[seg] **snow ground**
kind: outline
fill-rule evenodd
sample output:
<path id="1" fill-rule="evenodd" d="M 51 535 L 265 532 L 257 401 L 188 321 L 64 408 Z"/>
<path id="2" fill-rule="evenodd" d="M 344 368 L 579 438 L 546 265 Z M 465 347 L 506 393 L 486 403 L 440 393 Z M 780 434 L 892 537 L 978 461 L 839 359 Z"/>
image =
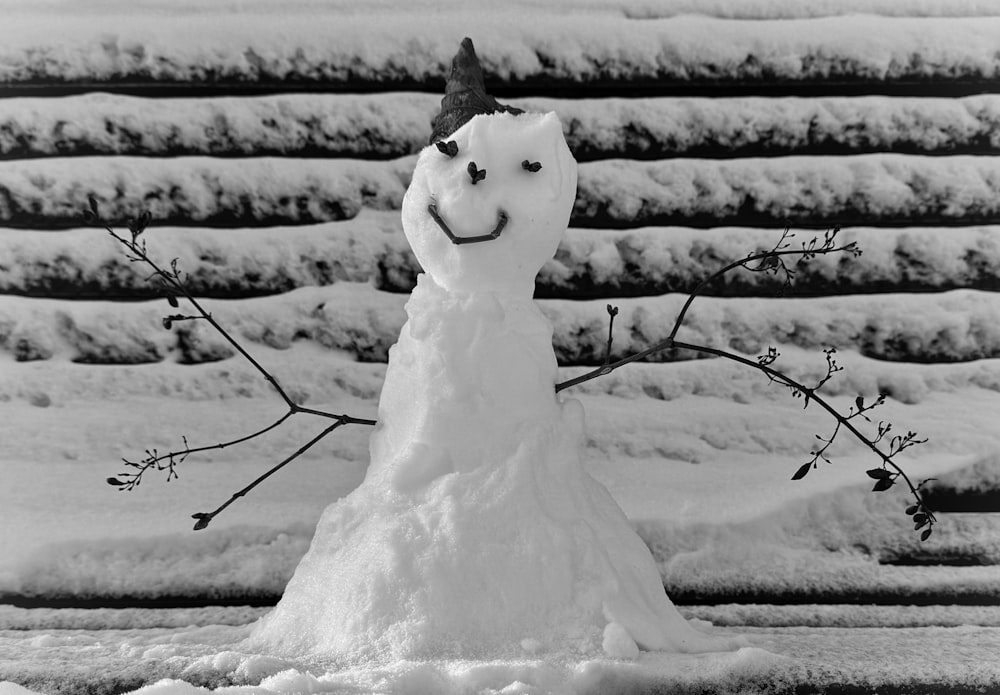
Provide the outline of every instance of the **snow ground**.
<path id="1" fill-rule="evenodd" d="M 641 693 L 763 693 L 813 689 L 829 683 L 861 692 L 945 692 L 986 690 L 1000 679 L 1000 665 L 994 657 L 1000 647 L 1000 629 L 979 627 L 867 628 L 740 628 L 751 645 L 734 653 L 694 655 L 643 654 L 637 661 L 597 660 L 582 662 L 555 659 L 488 662 L 408 662 L 385 668 L 323 673 L 322 666 L 289 662 L 241 653 L 238 646 L 247 628 L 211 626 L 169 630 L 164 629 L 84 631 L 60 635 L 38 630 L 24 634 L 0 631 L 3 671 L 31 684 L 31 693 L 81 693 L 96 684 L 144 695 L 190 695 L 209 692 L 194 684 L 208 686 L 228 695 L 271 695 L 275 693 L 355 693 L 528 694 Z M 22 695 L 24 691 L 0 682 L 0 695 Z M 136 690 L 151 677 L 159 682 Z"/>

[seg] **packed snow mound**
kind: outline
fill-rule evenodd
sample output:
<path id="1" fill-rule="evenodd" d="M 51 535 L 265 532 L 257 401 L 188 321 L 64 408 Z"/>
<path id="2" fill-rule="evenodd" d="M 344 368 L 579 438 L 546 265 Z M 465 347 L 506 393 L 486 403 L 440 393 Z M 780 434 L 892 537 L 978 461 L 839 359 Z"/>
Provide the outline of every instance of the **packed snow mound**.
<path id="1" fill-rule="evenodd" d="M 650 554 L 610 495 L 583 470 L 581 460 L 583 413 L 577 401 L 557 402 L 553 388 L 556 375 L 549 324 L 530 300 L 493 293 L 452 294 L 424 275 L 407 305 L 409 320 L 392 350 L 372 445 L 372 460 L 364 484 L 324 513 L 312 544 L 274 613 L 262 620 L 251 641 L 253 648 L 285 655 L 327 656 L 347 662 L 424 658 L 510 656 L 521 654 L 526 639 L 535 651 L 593 654 L 602 651 L 606 624 L 619 623 L 609 644 L 616 655 L 627 652 L 622 629 L 643 649 L 689 651 L 725 650 L 732 641 L 711 639 L 688 626 L 666 597 Z"/>
<path id="2" fill-rule="evenodd" d="M 502 114 L 478 115 L 446 139 L 456 147 L 454 154 L 440 151 L 436 145 L 430 145 L 421 152 L 402 206 L 403 229 L 421 267 L 446 289 L 454 292 L 491 291 L 530 296 L 534 288 L 534 279 L 542 265 L 552 257 L 564 233 L 574 199 L 577 181 L 576 164 L 563 138 L 560 121 L 555 114 Z M 467 239 L 495 233 L 497 238 L 477 243 L 458 243 L 463 238 Z"/>

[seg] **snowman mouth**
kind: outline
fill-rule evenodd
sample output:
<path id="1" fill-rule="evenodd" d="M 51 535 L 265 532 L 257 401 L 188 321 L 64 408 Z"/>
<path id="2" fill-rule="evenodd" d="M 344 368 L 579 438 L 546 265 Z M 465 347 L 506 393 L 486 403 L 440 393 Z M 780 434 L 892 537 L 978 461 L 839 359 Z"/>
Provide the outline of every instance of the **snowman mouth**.
<path id="1" fill-rule="evenodd" d="M 454 234 L 439 213 L 435 204 L 432 203 L 428 205 L 428 212 L 452 243 L 457 245 L 491 241 L 497 239 L 505 227 L 509 219 L 507 213 L 502 210 L 498 210 L 498 220 L 496 225 L 490 233 L 480 235 L 463 237 Z"/>

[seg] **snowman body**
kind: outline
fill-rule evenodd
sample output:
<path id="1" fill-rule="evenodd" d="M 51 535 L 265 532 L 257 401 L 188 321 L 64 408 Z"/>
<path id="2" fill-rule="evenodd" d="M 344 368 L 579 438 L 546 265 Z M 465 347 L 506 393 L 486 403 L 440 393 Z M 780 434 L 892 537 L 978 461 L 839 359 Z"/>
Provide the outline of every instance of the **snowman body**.
<path id="1" fill-rule="evenodd" d="M 403 206 L 404 231 L 425 271 L 406 305 L 408 319 L 390 353 L 366 478 L 356 490 L 324 511 L 313 541 L 276 609 L 256 626 L 251 642 L 281 655 L 330 659 L 343 664 L 438 658 L 502 658 L 527 654 L 628 655 L 638 649 L 715 652 L 734 645 L 691 628 L 667 598 L 651 555 L 608 492 L 582 468 L 584 414 L 578 401 L 558 399 L 551 326 L 531 299 L 535 274 L 556 249 L 573 206 L 577 171 L 555 114 L 478 115 L 450 136 L 458 150 L 448 154 L 431 145 L 422 152 Z M 500 226 L 500 233 L 486 241 L 464 244 L 453 240 L 488 236 Z"/>

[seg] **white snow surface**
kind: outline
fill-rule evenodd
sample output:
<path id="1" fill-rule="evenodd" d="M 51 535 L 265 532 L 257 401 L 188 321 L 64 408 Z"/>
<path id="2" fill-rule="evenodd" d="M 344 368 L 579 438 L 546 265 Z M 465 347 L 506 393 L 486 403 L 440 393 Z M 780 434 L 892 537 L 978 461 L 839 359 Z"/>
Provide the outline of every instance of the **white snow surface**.
<path id="1" fill-rule="evenodd" d="M 152 78 L 165 81 L 200 82 L 207 78 L 322 81 L 327 82 L 403 79 L 424 83 L 442 74 L 460 37 L 471 36 L 483 58 L 484 68 L 499 81 L 542 77 L 576 81 L 630 79 L 716 80 L 776 79 L 801 80 L 847 77 L 875 80 L 941 78 L 993 79 L 1000 69 L 994 38 L 1000 28 L 1000 16 L 891 17 L 857 14 L 811 18 L 743 20 L 685 14 L 662 19 L 637 20 L 618 12 L 601 9 L 566 12 L 557 7 L 535 6 L 513 21 L 511 9 L 494 5 L 439 8 L 414 7 L 374 13 L 313 4 L 297 12 L 267 8 L 235 12 L 203 6 L 186 11 L 154 12 L 115 4 L 97 9 L 61 7 L 42 16 L 35 7 L 6 10 L 0 33 L 0 81 L 97 80 Z"/>
<path id="2" fill-rule="evenodd" d="M 403 234 L 399 211 L 364 210 L 351 220 L 301 226 L 227 229 L 155 226 L 145 232 L 148 251 L 157 262 L 176 258 L 192 292 L 202 297 L 275 293 L 302 287 L 347 282 L 368 283 L 383 291 L 410 292 L 420 268 Z M 628 230 L 572 228 L 540 272 L 537 284 L 543 296 L 581 297 L 592 293 L 609 298 L 638 291 L 646 295 L 691 289 L 708 274 L 753 250 L 772 249 L 782 235 L 777 230 L 745 227 L 686 228 L 682 227 L 646 227 Z M 981 286 L 1000 277 L 1000 226 L 880 228 L 853 227 L 840 231 L 840 244 L 856 242 L 864 254 L 842 264 L 840 254 L 822 255 L 798 267 L 791 295 L 859 292 L 903 287 L 926 290 Z M 122 248 L 101 229 L 63 230 L 0 230 L 0 290 L 14 294 L 80 293 L 83 287 L 99 296 L 146 297 L 153 293 L 146 272 L 125 258 Z M 704 290 L 708 293 L 775 295 L 783 279 L 770 274 L 738 271 L 726 275 Z M 812 231 L 796 230 L 789 243 L 800 244 L 816 236 Z"/>
<path id="3" fill-rule="evenodd" d="M 0 153 L 13 156 L 85 154 L 240 154 L 247 156 L 269 152 L 293 156 L 300 152 L 338 156 L 394 157 L 417 152 L 427 144 L 427 125 L 440 106 L 440 95 L 409 92 L 374 94 L 287 94 L 255 97 L 147 98 L 99 93 L 53 98 L 13 98 L 0 100 Z M 529 111 L 559 113 L 569 147 L 578 159 L 633 153 L 637 156 L 680 156 L 692 151 L 736 152 L 755 147 L 780 154 L 811 147 L 839 148 L 842 152 L 907 148 L 918 152 L 947 153 L 956 148 L 976 148 L 977 154 L 1000 149 L 1000 95 L 986 94 L 961 98 L 855 97 L 636 98 L 558 99 L 539 97 L 512 99 L 510 105 Z"/>
<path id="4" fill-rule="evenodd" d="M 683 158 L 648 162 L 613 158 L 580 164 L 573 225 L 586 226 L 591 220 L 636 228 L 661 217 L 712 219 L 716 224 L 738 215 L 759 215 L 770 227 L 796 222 L 815 224 L 854 218 L 867 224 L 912 222 L 957 224 L 993 220 L 1000 209 L 1000 158 L 960 155 L 944 157 L 879 153 L 834 157 L 796 156 L 726 160 Z M 262 157 L 227 159 L 206 157 L 152 158 L 122 156 L 13 160 L 0 164 L 0 186 L 7 192 L 0 202 L 0 221 L 12 226 L 78 225 L 90 194 L 96 195 L 104 219 L 123 220 L 149 209 L 154 221 L 253 225 L 311 223 L 355 217 L 365 207 L 377 210 L 399 209 L 416 159 L 413 155 L 388 161 Z"/>
<path id="5" fill-rule="evenodd" d="M 552 11 L 562 11 L 568 9 L 609 11 L 631 17 L 666 17 L 682 14 L 701 14 L 712 16 L 750 19 L 836 16 L 863 13 L 891 16 L 990 16 L 998 14 L 997 6 L 989 0 L 819 0 L 806 4 L 793 0 L 553 0 L 544 5 Z M 62 12 L 99 13 L 111 11 L 172 12 L 194 13 L 212 11 L 266 13 L 275 11 L 273 3 L 263 0 L 139 0 L 132 2 L 116 0 L 2 0 L 0 8 L 11 11 L 28 9 L 38 12 Z M 281 13 L 311 13 L 336 11 L 377 15 L 399 8 L 393 0 L 288 0 L 282 4 Z M 414 0 L 407 5 L 429 13 L 450 12 L 462 8 L 496 8 L 489 0 Z M 539 5 L 532 0 L 511 0 L 504 5 L 518 14 L 539 10 Z"/>

